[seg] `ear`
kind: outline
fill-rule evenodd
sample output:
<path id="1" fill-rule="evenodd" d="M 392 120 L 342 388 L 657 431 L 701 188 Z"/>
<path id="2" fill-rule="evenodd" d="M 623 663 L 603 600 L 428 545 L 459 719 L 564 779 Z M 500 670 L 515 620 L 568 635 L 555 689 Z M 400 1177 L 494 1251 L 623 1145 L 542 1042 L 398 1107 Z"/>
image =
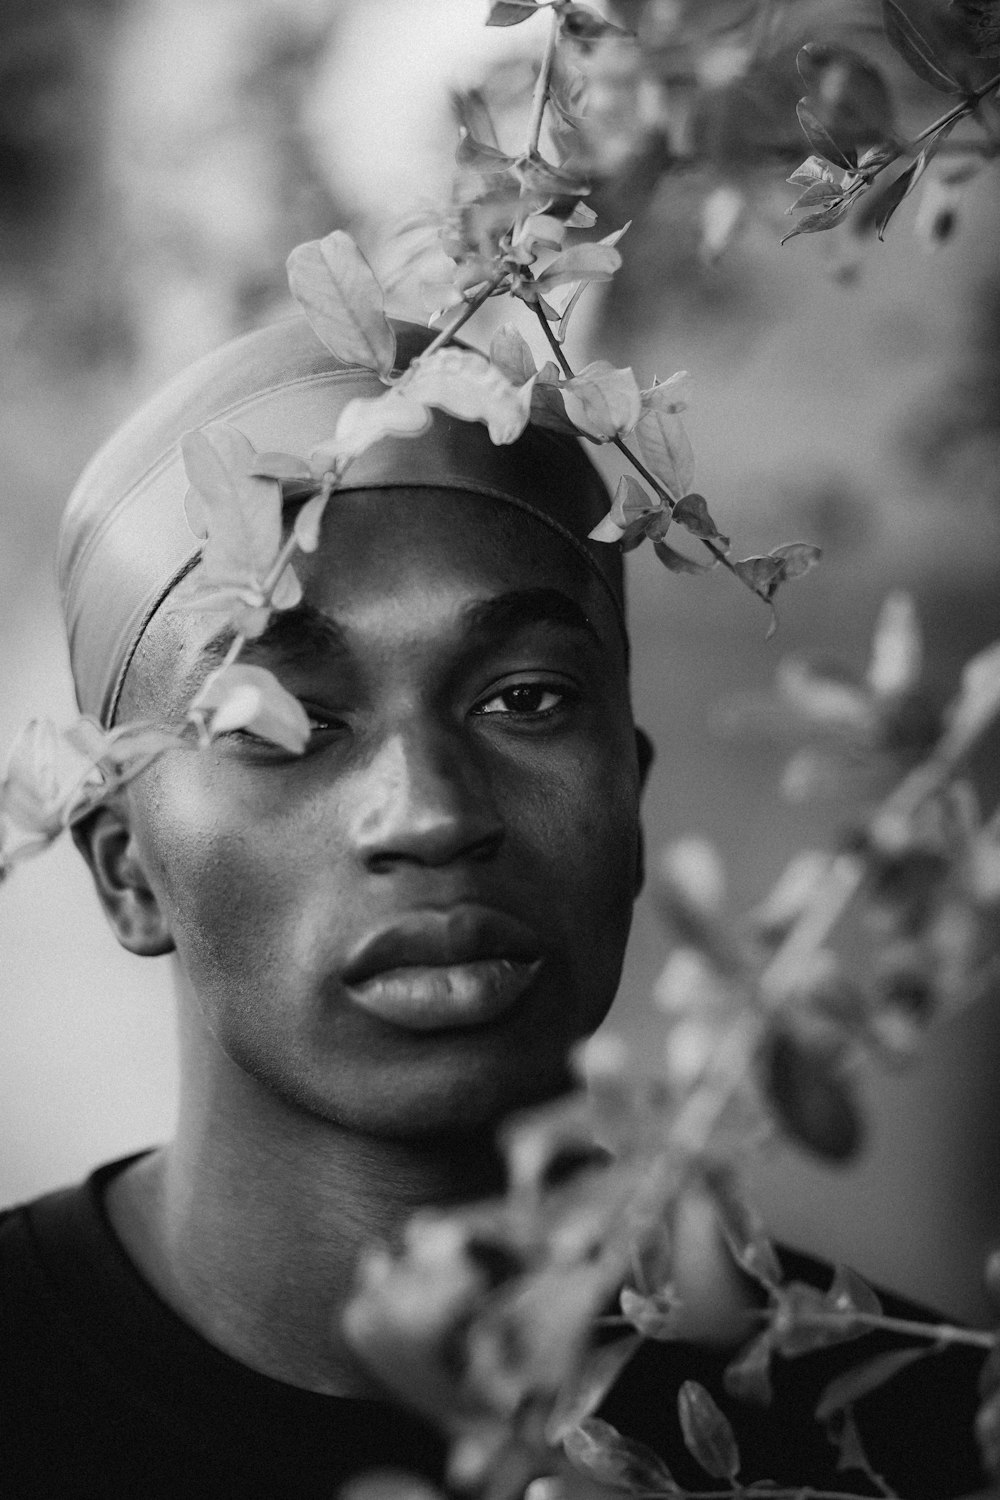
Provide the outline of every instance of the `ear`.
<path id="1" fill-rule="evenodd" d="M 652 741 L 644 730 L 638 726 L 634 729 L 641 788 L 645 786 L 655 753 Z M 645 848 L 643 831 L 640 823 L 638 835 L 635 889 L 635 895 L 638 896 L 642 889 L 645 877 Z"/>
<path id="2" fill-rule="evenodd" d="M 72 832 L 74 841 L 90 868 L 101 904 L 119 942 L 128 950 L 140 956 L 156 956 L 171 952 L 174 944 L 158 899 L 150 884 L 132 831 L 124 811 L 114 806 L 103 806 L 74 826 Z"/>

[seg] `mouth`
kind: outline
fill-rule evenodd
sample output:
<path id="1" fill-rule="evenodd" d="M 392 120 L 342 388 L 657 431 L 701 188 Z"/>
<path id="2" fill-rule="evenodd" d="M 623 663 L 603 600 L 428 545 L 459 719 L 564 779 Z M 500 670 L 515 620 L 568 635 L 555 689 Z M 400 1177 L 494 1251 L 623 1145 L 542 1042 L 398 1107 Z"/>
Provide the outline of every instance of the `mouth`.
<path id="1" fill-rule="evenodd" d="M 380 1020 L 414 1031 L 480 1026 L 508 1012 L 537 976 L 545 959 L 540 939 L 527 925 L 505 914 L 482 906 L 464 904 L 447 909 L 414 911 L 365 938 L 351 956 L 341 978 L 352 1003 Z"/>

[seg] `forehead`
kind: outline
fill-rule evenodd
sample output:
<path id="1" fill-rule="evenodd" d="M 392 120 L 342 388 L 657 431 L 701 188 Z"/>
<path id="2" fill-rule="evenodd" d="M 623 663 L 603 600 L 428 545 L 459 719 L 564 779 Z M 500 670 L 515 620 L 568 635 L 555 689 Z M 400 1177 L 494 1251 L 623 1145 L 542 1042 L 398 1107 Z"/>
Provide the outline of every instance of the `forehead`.
<path id="1" fill-rule="evenodd" d="M 474 620 L 483 639 L 529 621 L 587 630 L 598 642 L 612 667 L 625 671 L 624 630 L 607 588 L 588 561 L 551 526 L 513 505 L 462 491 L 397 488 L 349 492 L 333 496 L 324 519 L 319 548 L 311 555 L 297 555 L 295 565 L 311 615 L 318 612 L 340 627 L 347 642 L 384 641 L 400 649 L 410 644 L 458 641 Z M 152 697 L 162 702 L 163 691 L 216 664 L 227 637 L 218 616 L 161 611 L 149 626 L 126 679 L 122 717 L 150 711 Z M 507 598 L 529 599 L 529 608 L 476 610 L 476 606 Z M 307 632 L 307 647 L 323 650 L 323 632 Z M 287 642 L 295 631 L 279 630 L 275 633 Z"/>

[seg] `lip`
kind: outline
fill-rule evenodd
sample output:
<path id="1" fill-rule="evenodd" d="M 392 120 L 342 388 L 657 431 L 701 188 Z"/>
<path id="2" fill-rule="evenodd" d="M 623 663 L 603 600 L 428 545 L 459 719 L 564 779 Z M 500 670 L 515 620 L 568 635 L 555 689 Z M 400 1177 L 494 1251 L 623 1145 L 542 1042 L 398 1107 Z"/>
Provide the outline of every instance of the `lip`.
<path id="1" fill-rule="evenodd" d="M 362 1009 L 391 1024 L 417 1031 L 483 1025 L 507 1012 L 533 980 L 544 962 L 543 946 L 537 934 L 524 922 L 492 908 L 462 903 L 451 908 L 414 910 L 364 938 L 352 953 L 341 977 L 350 999 Z"/>

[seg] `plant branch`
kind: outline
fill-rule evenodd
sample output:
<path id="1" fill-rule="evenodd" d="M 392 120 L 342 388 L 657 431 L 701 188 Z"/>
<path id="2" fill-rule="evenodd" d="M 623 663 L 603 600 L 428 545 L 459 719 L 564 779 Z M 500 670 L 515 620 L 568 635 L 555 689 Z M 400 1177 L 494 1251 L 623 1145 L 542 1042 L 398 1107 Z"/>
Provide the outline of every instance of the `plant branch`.
<path id="1" fill-rule="evenodd" d="M 464 305 L 452 322 L 440 331 L 424 351 L 417 357 L 417 361 L 425 359 L 446 345 L 483 305 L 497 289 L 508 273 L 505 266 L 492 278 L 468 301 Z"/>
<path id="2" fill-rule="evenodd" d="M 550 18 L 550 30 L 534 88 L 529 126 L 526 155 L 531 156 L 538 152 L 544 114 L 549 95 L 555 60 L 560 21 L 558 11 L 553 8 Z"/>
<path id="3" fill-rule="evenodd" d="M 622 438 L 616 437 L 610 441 L 618 449 L 671 513 L 676 501 Z M 533 309 L 549 344 L 565 376 L 569 379 L 574 378 L 574 372 L 541 307 L 536 303 Z M 723 550 L 709 540 L 699 539 L 714 558 L 736 576 L 735 569 Z"/>
<path id="4" fill-rule="evenodd" d="M 862 1325 L 872 1330 L 912 1337 L 938 1345 L 959 1344 L 989 1350 L 997 1346 L 997 1337 L 986 1330 L 969 1329 L 949 1324 L 933 1324 L 878 1314 L 851 1311 L 851 1312 L 810 1313 L 803 1326 L 820 1328 L 841 1329 L 848 1325 Z M 760 1315 L 765 1319 L 770 1315 L 765 1311 Z"/>
<path id="5" fill-rule="evenodd" d="M 540 305 L 535 303 L 533 309 L 552 351 L 564 374 L 568 378 L 574 378 L 574 372 L 566 357 L 564 351 Z"/>
<path id="6" fill-rule="evenodd" d="M 1000 72 L 991 78 L 987 83 L 972 91 L 950 110 L 926 127 L 915 136 L 912 145 L 916 146 L 954 122 L 972 113 L 986 96 L 1000 87 Z"/>

